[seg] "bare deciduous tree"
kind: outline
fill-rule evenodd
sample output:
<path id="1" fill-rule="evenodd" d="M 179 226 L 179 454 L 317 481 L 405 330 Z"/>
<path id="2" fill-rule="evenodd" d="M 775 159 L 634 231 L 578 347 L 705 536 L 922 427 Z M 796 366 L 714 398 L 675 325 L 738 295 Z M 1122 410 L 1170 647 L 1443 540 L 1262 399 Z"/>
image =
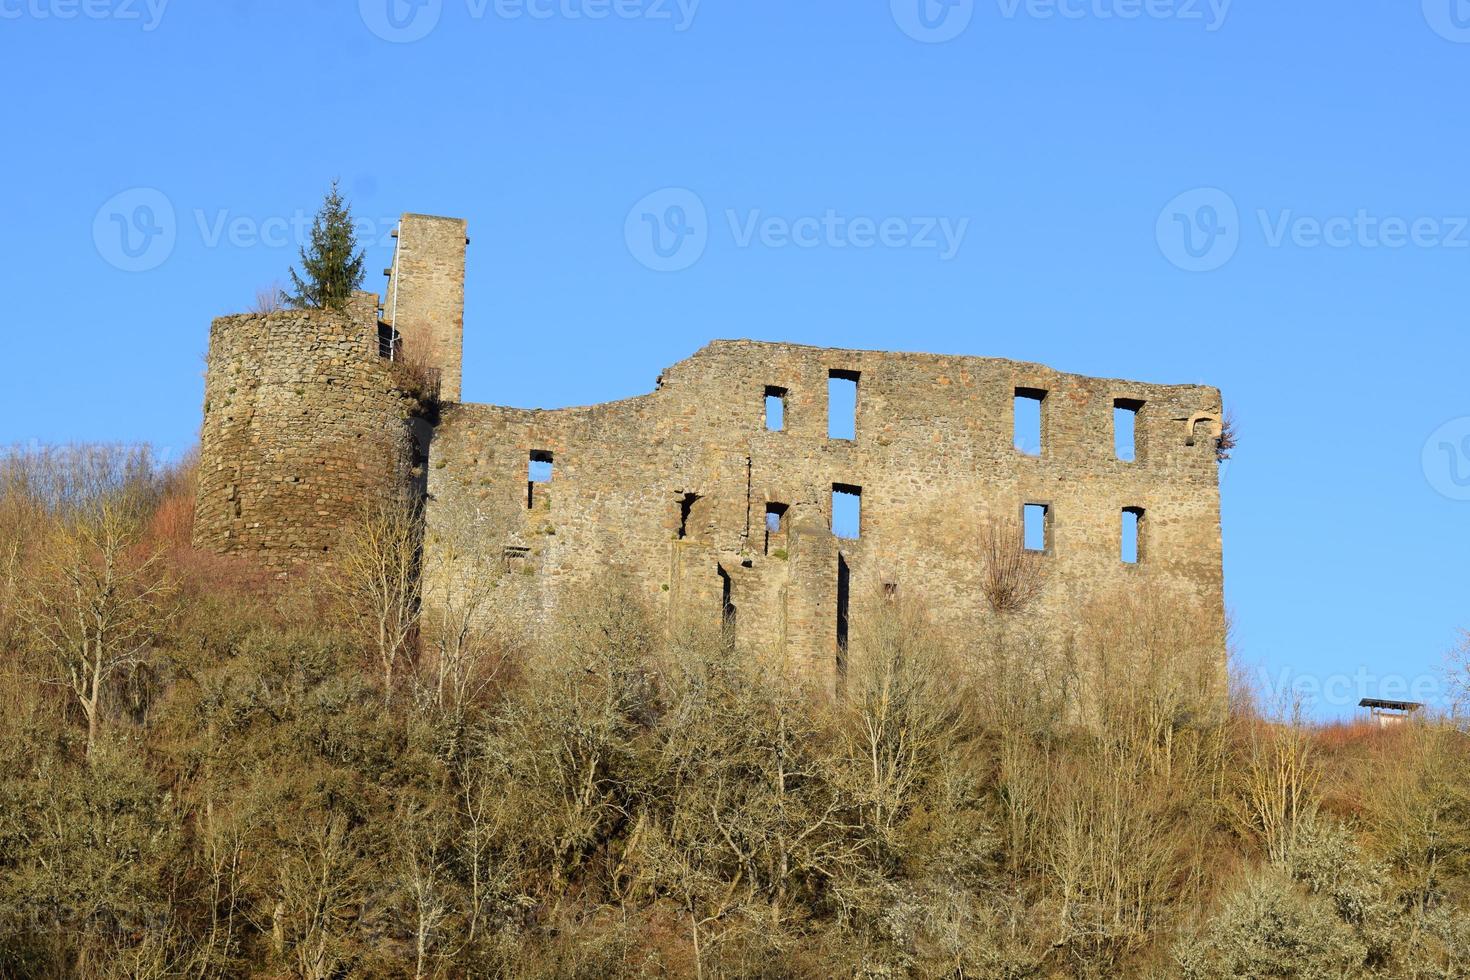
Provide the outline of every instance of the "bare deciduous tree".
<path id="1" fill-rule="evenodd" d="M 393 836 L 404 897 L 400 903 L 412 936 L 415 980 L 445 976 L 456 949 L 447 939 L 454 931 L 447 927 L 461 904 L 455 888 L 450 856 L 451 850 L 447 828 L 441 824 L 436 813 L 425 811 L 421 805 L 413 803 L 400 807 L 394 821 Z"/>
<path id="2" fill-rule="evenodd" d="M 419 553 L 422 529 L 421 511 L 417 504 L 401 496 L 364 504 L 354 522 L 346 529 L 333 570 L 325 579 L 326 588 L 344 621 L 364 638 L 376 656 L 383 681 L 385 699 L 391 698 L 397 666 L 410 655 L 410 646 L 420 622 L 420 605 L 418 595 Z"/>
<path id="3" fill-rule="evenodd" d="M 843 705 L 845 741 L 853 788 L 868 826 L 880 841 L 891 837 L 898 820 L 912 804 L 938 753 L 945 752 L 954 740 L 963 718 L 961 688 L 955 661 L 919 609 L 903 600 L 884 603 L 864 618 L 865 627 L 851 657 L 847 696 Z"/>
<path id="4" fill-rule="evenodd" d="M 273 950 L 291 964 L 295 975 L 310 980 L 327 980 L 344 974 L 348 956 L 348 934 L 362 904 L 369 872 L 344 815 L 334 814 L 305 814 L 293 826 L 283 849 L 275 889 L 267 895 L 269 928 Z"/>
<path id="5" fill-rule="evenodd" d="M 139 665 L 170 619 L 164 603 L 175 587 L 163 571 L 161 554 L 141 544 L 141 521 L 133 509 L 118 501 L 106 500 L 58 520 L 39 553 L 39 572 L 22 615 L 36 641 L 50 654 L 64 682 L 73 691 L 87 723 L 86 752 L 90 759 L 95 747 L 108 680 Z"/>
<path id="6" fill-rule="evenodd" d="M 1300 830 L 1316 817 L 1318 806 L 1318 786 L 1322 774 L 1316 762 L 1312 737 L 1303 719 L 1300 704 L 1294 704 L 1275 721 L 1260 720 L 1249 728 L 1246 761 L 1240 773 L 1239 797 L 1233 809 L 1238 824 L 1259 838 L 1270 861 L 1289 867 Z"/>
<path id="7" fill-rule="evenodd" d="M 487 621 L 492 597 L 504 569 L 481 548 L 465 545 L 458 537 L 446 532 L 436 538 L 423 574 L 424 613 L 421 623 L 429 645 L 430 661 L 416 678 L 421 698 L 431 700 L 435 708 L 449 714 L 457 730 L 462 725 L 467 707 L 493 683 L 503 662 Z"/>

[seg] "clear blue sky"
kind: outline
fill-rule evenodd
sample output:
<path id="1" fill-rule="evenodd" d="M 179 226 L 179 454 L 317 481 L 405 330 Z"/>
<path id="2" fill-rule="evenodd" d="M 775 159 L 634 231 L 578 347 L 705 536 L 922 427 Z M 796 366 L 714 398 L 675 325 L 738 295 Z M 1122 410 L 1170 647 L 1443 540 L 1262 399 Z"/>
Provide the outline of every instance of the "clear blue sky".
<path id="1" fill-rule="evenodd" d="M 178 451 L 196 439 L 209 319 L 242 309 L 295 259 L 291 216 L 310 213 L 338 174 L 359 218 L 390 218 L 405 210 L 468 217 L 471 228 L 464 398 L 550 408 L 647 392 L 660 369 L 717 337 L 1004 356 L 1090 374 L 1219 386 L 1239 419 L 1242 447 L 1222 475 L 1227 585 L 1241 660 L 1268 673 L 1352 681 L 1317 712 L 1328 718 L 1385 678 L 1429 675 L 1470 615 L 1465 589 L 1470 516 L 1470 406 L 1466 297 L 1470 279 L 1470 5 L 1460 0 L 1362 4 L 1309 0 L 950 0 L 847 2 L 680 0 L 392 0 L 220 0 L 0 0 L 0 78 L 5 84 L 4 231 L 0 255 L 8 298 L 8 382 L 0 392 L 0 441 L 147 440 Z M 680 225 L 670 203 L 690 203 L 708 216 L 693 245 L 664 258 L 639 236 L 641 213 L 660 215 L 664 247 Z M 391 254 L 381 239 L 368 250 L 371 289 Z"/>

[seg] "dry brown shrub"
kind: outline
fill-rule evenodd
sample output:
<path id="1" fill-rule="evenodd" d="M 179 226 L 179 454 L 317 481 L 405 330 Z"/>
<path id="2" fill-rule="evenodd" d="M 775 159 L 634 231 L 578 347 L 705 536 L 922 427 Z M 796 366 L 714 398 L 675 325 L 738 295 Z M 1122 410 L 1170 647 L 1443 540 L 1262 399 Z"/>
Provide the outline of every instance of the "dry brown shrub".
<path id="1" fill-rule="evenodd" d="M 390 363 L 390 370 L 399 389 L 423 405 L 437 404 L 440 396 L 441 372 L 416 350 L 400 347 L 395 352 L 394 358 Z"/>
<path id="2" fill-rule="evenodd" d="M 365 501 L 344 531 L 330 568 L 324 570 L 318 579 L 341 624 L 357 635 L 372 654 L 381 673 L 385 700 L 391 698 L 398 670 L 412 657 L 421 614 L 419 587 L 422 507 L 406 494 L 395 494 Z"/>
<path id="3" fill-rule="evenodd" d="M 1041 555 L 1028 551 L 1025 547 L 1023 531 L 1018 522 L 991 517 L 981 527 L 980 544 L 982 559 L 981 588 L 993 610 L 999 613 L 1015 613 L 1025 609 L 1044 592 L 1046 581 L 1046 565 Z"/>
<path id="4" fill-rule="evenodd" d="M 1235 416 L 1233 410 L 1227 410 L 1221 425 L 1221 433 L 1217 439 L 1215 448 L 1217 459 L 1222 462 L 1230 459 L 1238 441 L 1238 430 Z"/>

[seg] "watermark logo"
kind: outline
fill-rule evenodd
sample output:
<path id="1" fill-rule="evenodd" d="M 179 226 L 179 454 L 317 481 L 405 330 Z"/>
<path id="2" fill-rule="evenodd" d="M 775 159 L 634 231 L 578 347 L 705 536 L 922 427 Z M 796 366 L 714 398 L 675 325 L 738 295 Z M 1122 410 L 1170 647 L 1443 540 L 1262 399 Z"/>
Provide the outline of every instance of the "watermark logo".
<path id="1" fill-rule="evenodd" d="M 1405 248 L 1457 250 L 1470 248 L 1470 216 L 1440 215 L 1407 216 L 1378 214 L 1361 207 L 1350 213 L 1322 217 L 1298 213 L 1291 208 L 1254 210 L 1255 223 L 1242 221 L 1233 198 L 1216 188 L 1201 188 L 1178 196 L 1161 210 L 1155 230 L 1161 252 L 1175 267 L 1196 272 L 1217 270 L 1231 259 L 1247 231 L 1253 235 L 1258 227 L 1261 243 L 1269 249 L 1396 250 Z"/>
<path id="2" fill-rule="evenodd" d="M 1422 468 L 1428 482 L 1435 491 L 1451 500 L 1470 501 L 1470 417 L 1460 417 L 1447 422 L 1434 431 L 1424 444 L 1421 456 Z"/>
<path id="3" fill-rule="evenodd" d="M 902 31 L 915 40 L 925 43 L 942 43 L 952 40 L 962 34 L 970 25 L 974 12 L 974 0 L 890 0 L 892 16 Z"/>
<path id="4" fill-rule="evenodd" d="M 95 21 L 108 20 L 139 23 L 144 32 L 152 32 L 160 26 L 170 0 L 0 0 L 0 20 L 52 20 L 67 21 L 82 18 Z"/>
<path id="5" fill-rule="evenodd" d="M 685 188 L 668 188 L 642 198 L 630 211 L 625 222 L 625 239 L 630 252 L 640 263 L 656 271 L 680 271 L 700 260 L 715 232 L 727 232 L 734 248 L 864 250 L 878 248 L 934 251 L 942 262 L 957 257 L 970 226 L 970 218 L 847 215 L 831 207 L 817 214 L 792 217 L 765 214 L 760 208 L 724 209 L 722 223 L 711 222 L 703 199 Z"/>
<path id="6" fill-rule="evenodd" d="M 160 267 L 171 257 L 181 236 L 196 237 L 199 245 L 205 249 L 234 248 L 300 249 L 309 246 L 315 216 L 299 209 L 289 214 L 259 216 L 222 209 L 192 208 L 181 216 L 168 196 L 154 188 L 134 188 L 119 193 L 102 205 L 94 217 L 93 238 L 99 255 L 114 267 L 127 272 L 146 272 Z M 398 218 L 389 216 L 380 218 L 354 217 L 354 233 L 359 244 L 365 247 L 390 247 Z"/>
<path id="7" fill-rule="evenodd" d="M 1444 686 L 1441 677 L 1428 673 L 1410 675 L 1391 673 L 1382 675 L 1361 665 L 1351 673 L 1341 672 L 1326 674 L 1301 673 L 1285 667 L 1273 674 L 1263 666 L 1257 670 L 1257 688 L 1267 704 L 1298 704 L 1307 708 L 1356 708 L 1360 700 L 1366 698 L 1409 701 L 1420 704 L 1435 703 L 1443 700 Z"/>
<path id="8" fill-rule="evenodd" d="M 1233 258 L 1240 244 L 1240 221 L 1238 209 L 1230 196 L 1218 188 L 1200 188 L 1178 195 L 1162 209 L 1156 223 L 1156 239 L 1163 256 L 1178 268 L 1193 272 L 1206 272 L 1219 269 Z"/>
<path id="9" fill-rule="evenodd" d="M 362 19 L 371 32 L 383 40 L 395 43 L 410 43 L 421 40 L 436 28 L 442 15 L 442 0 L 359 0 L 359 8 Z"/>
<path id="10" fill-rule="evenodd" d="M 99 255 L 114 267 L 127 272 L 142 272 L 152 270 L 163 264 L 173 252 L 177 239 L 177 221 L 173 204 L 165 194 L 155 188 L 132 188 L 116 195 L 103 204 L 94 217 L 93 238 Z"/>
<path id="11" fill-rule="evenodd" d="M 703 255 L 708 245 L 709 225 L 706 208 L 701 198 L 692 191 L 684 188 L 666 188 L 648 195 L 635 204 L 628 214 L 625 223 L 625 240 L 630 253 L 647 268 L 661 272 L 681 271 L 694 265 Z"/>
<path id="12" fill-rule="evenodd" d="M 1427 22 L 1436 33 L 1448 40 L 1458 43 L 1470 43 L 1470 0 L 1422 0 L 1422 9 Z"/>
<path id="13" fill-rule="evenodd" d="M 671 23 L 675 32 L 683 33 L 693 25 L 701 0 L 464 0 L 465 14 L 470 21 L 477 22 L 492 18 L 503 21 L 570 21 L 639 20 Z M 372 33 L 384 40 L 395 43 L 409 43 L 422 40 L 436 29 L 442 17 L 444 0 L 358 0 L 361 18 Z"/>
<path id="14" fill-rule="evenodd" d="M 1213 33 L 1223 27 L 1229 13 L 1232 0 L 998 0 L 1002 16 L 1009 21 L 1021 15 L 1038 20 L 1066 20 L 1131 21 L 1143 19 L 1163 21 L 1167 20 L 1201 24 L 1207 32 Z"/>

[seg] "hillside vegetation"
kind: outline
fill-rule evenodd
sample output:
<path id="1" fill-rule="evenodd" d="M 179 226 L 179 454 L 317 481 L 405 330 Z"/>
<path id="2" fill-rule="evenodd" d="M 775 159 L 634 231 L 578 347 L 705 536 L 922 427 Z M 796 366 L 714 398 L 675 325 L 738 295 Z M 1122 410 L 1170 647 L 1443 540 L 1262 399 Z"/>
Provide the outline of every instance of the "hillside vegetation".
<path id="1" fill-rule="evenodd" d="M 1256 711 L 1208 659 L 1199 615 L 1162 595 L 1102 602 L 1075 643 L 1029 635 L 1006 615 L 989 635 L 946 635 L 908 598 L 859 603 L 848 677 L 836 699 L 734 652 L 718 631 L 669 637 L 614 574 L 588 585 L 541 638 L 477 627 L 499 571 L 469 567 L 483 587 L 419 620 L 410 524 L 391 510 L 365 511 L 333 574 L 284 582 L 189 547 L 193 495 L 189 467 L 159 468 L 144 450 L 84 447 L 12 453 L 0 458 L 0 968 L 5 977 L 510 977 L 1401 978 L 1470 977 L 1470 740 L 1449 724 L 1321 729 Z"/>

